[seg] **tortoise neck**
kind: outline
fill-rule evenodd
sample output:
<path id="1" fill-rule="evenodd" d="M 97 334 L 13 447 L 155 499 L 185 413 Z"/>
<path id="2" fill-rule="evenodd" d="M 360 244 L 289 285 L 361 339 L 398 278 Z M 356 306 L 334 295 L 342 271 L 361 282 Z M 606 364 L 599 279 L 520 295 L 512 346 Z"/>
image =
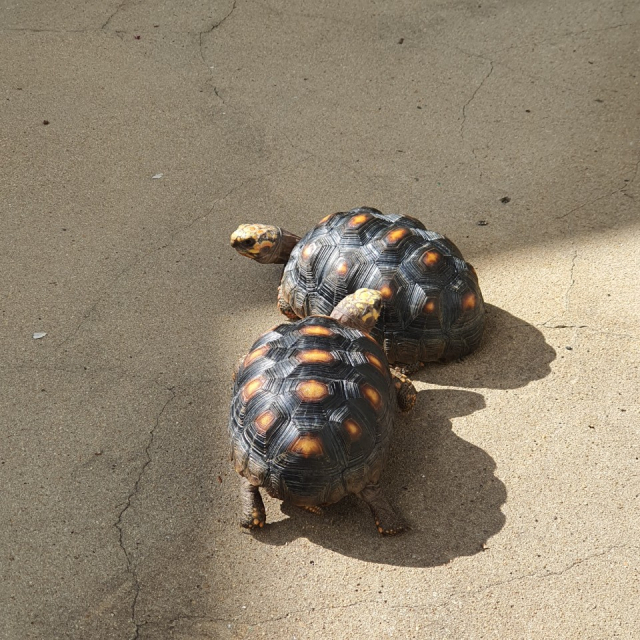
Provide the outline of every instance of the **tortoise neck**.
<path id="1" fill-rule="evenodd" d="M 284 229 L 280 228 L 280 237 L 276 248 L 272 255 L 272 258 L 268 261 L 271 263 L 280 264 L 284 264 L 288 262 L 291 253 L 300 240 L 300 237 Z"/>

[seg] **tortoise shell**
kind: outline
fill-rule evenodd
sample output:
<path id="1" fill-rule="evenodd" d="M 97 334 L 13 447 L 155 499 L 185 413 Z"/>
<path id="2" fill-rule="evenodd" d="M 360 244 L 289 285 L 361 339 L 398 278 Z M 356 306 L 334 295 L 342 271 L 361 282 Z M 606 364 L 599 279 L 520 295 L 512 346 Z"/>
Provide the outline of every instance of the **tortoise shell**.
<path id="1" fill-rule="evenodd" d="M 464 259 L 457 247 L 444 236 L 429 230 L 416 218 L 394 214 L 386 215 L 373 208 L 362 207 L 327 216 L 296 245 L 284 270 L 279 294 L 299 317 L 315 314 L 328 314 L 342 298 L 360 288 L 378 289 L 383 297 L 383 311 L 372 334 L 383 344 L 389 362 L 409 365 L 428 361 L 447 360 L 465 355 L 478 347 L 484 327 L 484 304 L 475 270 Z"/>
<path id="2" fill-rule="evenodd" d="M 302 506 L 312 506 L 337 502 L 348 493 L 359 493 L 367 485 L 378 481 L 388 449 L 396 407 L 396 396 L 383 350 L 370 336 L 356 329 L 347 327 L 332 318 L 312 316 L 291 324 L 282 324 L 268 332 L 256 341 L 240 366 L 235 379 L 229 424 L 231 443 L 231 457 L 237 471 L 254 485 L 263 487 L 274 497 Z"/>

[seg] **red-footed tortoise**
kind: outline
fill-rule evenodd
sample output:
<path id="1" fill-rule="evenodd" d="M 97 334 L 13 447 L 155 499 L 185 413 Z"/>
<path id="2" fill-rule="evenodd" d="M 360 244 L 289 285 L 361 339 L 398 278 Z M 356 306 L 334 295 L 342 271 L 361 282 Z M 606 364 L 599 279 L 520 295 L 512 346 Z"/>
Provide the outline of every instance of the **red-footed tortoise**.
<path id="1" fill-rule="evenodd" d="M 253 224 L 242 225 L 231 235 L 231 244 L 241 254 L 262 263 L 286 263 L 278 293 L 278 307 L 288 318 L 294 319 L 312 314 L 328 314 L 347 295 L 363 287 L 379 290 L 383 298 L 383 311 L 372 333 L 382 345 L 390 363 L 409 373 L 418 369 L 426 362 L 459 358 L 473 351 L 480 343 L 484 326 L 484 304 L 475 270 L 464 259 L 457 247 L 444 236 L 429 230 L 416 218 L 394 214 L 386 215 L 373 208 L 362 207 L 346 212 L 339 212 L 326 217 L 302 238 L 277 227 Z"/>
<path id="2" fill-rule="evenodd" d="M 323 505 L 333 504 L 349 494 L 356 494 L 369 505 L 379 532 L 384 535 L 399 533 L 406 527 L 382 493 L 379 481 L 390 443 L 393 421 L 397 408 L 407 412 L 416 402 L 416 390 L 408 378 L 390 369 L 382 348 L 367 332 L 376 323 L 381 307 L 381 295 L 376 291 L 364 289 L 345 297 L 330 316 L 314 316 L 277 326 L 258 339 L 238 366 L 235 377 L 229 424 L 232 461 L 241 478 L 242 526 L 249 529 L 262 528 L 267 518 L 259 490 L 261 486 L 271 496 L 317 513 Z"/>

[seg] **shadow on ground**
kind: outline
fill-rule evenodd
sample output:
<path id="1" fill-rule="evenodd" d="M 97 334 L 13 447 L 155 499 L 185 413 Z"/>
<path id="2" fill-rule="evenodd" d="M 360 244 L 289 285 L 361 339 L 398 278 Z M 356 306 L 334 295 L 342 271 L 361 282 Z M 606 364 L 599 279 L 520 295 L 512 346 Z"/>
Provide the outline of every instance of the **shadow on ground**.
<path id="1" fill-rule="evenodd" d="M 290 517 L 267 525 L 264 529 L 252 535 L 266 544 L 281 545 L 300 537 L 344 555 L 367 561 L 402 566 L 428 567 L 446 564 L 456 557 L 472 555 L 484 550 L 490 537 L 499 532 L 506 521 L 501 509 L 507 498 L 506 487 L 495 474 L 496 462 L 485 451 L 456 435 L 452 429 L 451 419 L 472 414 L 486 407 L 483 396 L 475 391 L 436 388 L 420 392 L 415 411 L 397 418 L 392 448 L 383 479 L 387 494 L 405 517 L 412 529 L 399 537 L 382 538 L 378 535 L 367 506 L 355 497 L 349 497 L 337 504 L 326 508 L 324 515 L 319 517 L 284 504 L 280 509 Z M 495 307 L 490 305 L 486 337 L 480 351 L 461 362 L 430 367 L 419 375 L 436 384 L 507 389 L 517 388 L 547 376 L 556 351 L 547 344 L 540 330 Z"/>
<path id="2" fill-rule="evenodd" d="M 412 376 L 415 380 L 445 386 L 472 388 L 515 389 L 545 377 L 551 372 L 550 363 L 556 358 L 556 351 L 546 342 L 542 333 L 534 326 L 493 305 L 486 305 L 487 315 L 485 331 L 480 348 L 474 353 L 459 361 L 444 364 L 436 363 L 429 365 Z"/>
<path id="3" fill-rule="evenodd" d="M 505 520 L 500 508 L 506 499 L 506 488 L 494 474 L 496 464 L 488 454 L 453 433 L 450 418 L 475 412 L 485 406 L 482 396 L 474 392 L 453 390 L 432 390 L 420 392 L 417 410 L 412 417 L 398 419 L 391 453 L 383 479 L 386 493 L 408 522 L 412 530 L 396 537 L 382 538 L 377 532 L 367 506 L 355 497 L 349 497 L 337 504 L 326 508 L 324 514 L 318 517 L 288 505 L 282 505 L 281 510 L 291 517 L 270 524 L 253 535 L 265 544 L 282 545 L 299 537 L 308 538 L 311 542 L 345 555 L 363 560 L 393 565 L 426 567 L 444 564 L 458 556 L 471 555 L 481 550 L 488 539 L 503 527 Z M 431 414 L 427 422 L 424 417 L 425 412 Z"/>

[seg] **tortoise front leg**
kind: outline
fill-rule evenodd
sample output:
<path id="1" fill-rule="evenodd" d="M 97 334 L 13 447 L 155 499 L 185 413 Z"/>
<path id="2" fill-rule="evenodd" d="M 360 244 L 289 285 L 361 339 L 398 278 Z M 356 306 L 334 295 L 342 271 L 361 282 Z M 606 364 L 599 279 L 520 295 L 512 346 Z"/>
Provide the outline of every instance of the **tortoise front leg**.
<path id="1" fill-rule="evenodd" d="M 278 297 L 277 302 L 278 308 L 282 314 L 283 314 L 290 320 L 294 321 L 299 319 L 299 316 L 295 313 L 290 305 L 281 294 L 281 286 L 278 289 Z"/>
<path id="2" fill-rule="evenodd" d="M 396 391 L 398 406 L 401 412 L 409 412 L 414 406 L 417 399 L 417 391 L 411 380 L 397 369 L 390 369 L 390 373 L 393 380 Z"/>
<path id="3" fill-rule="evenodd" d="M 394 535 L 403 532 L 407 527 L 403 521 L 398 515 L 383 494 L 378 483 L 366 486 L 358 495 L 362 499 L 368 504 L 372 512 L 378 532 L 383 535 Z"/>
<path id="4" fill-rule="evenodd" d="M 257 486 L 252 485 L 246 478 L 241 477 L 241 489 L 240 494 L 242 511 L 240 525 L 244 528 L 251 529 L 262 528 L 266 521 L 266 514 L 264 504 Z"/>

